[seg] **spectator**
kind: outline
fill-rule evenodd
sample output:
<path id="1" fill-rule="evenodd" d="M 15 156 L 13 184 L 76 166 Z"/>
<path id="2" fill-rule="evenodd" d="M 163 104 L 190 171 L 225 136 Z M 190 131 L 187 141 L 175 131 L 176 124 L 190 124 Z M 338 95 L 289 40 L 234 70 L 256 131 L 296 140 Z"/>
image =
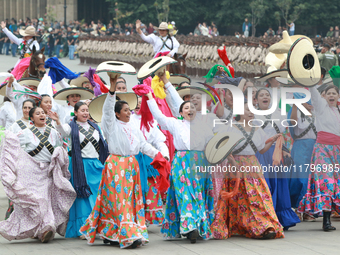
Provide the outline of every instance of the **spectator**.
<path id="1" fill-rule="evenodd" d="M 149 23 L 149 25 L 147 29 L 147 33 L 150 34 L 152 34 L 154 31 L 153 24 L 151 23 Z"/>
<path id="2" fill-rule="evenodd" d="M 295 34 L 295 23 L 294 25 L 293 21 L 288 21 L 288 23 L 286 24 L 289 28 L 289 35 L 291 36 Z"/>
<path id="3" fill-rule="evenodd" d="M 208 31 L 209 35 L 210 35 L 214 34 L 213 33 L 212 27 L 210 26 L 208 26 L 208 29 L 209 33 Z"/>
<path id="4" fill-rule="evenodd" d="M 277 36 L 282 38 L 282 35 L 283 31 L 281 26 L 279 26 L 277 31 L 276 34 Z"/>
<path id="5" fill-rule="evenodd" d="M 202 35 L 205 36 L 209 36 L 209 31 L 205 22 L 204 21 L 202 26 L 202 24 L 199 24 L 199 28 L 201 32 Z"/>
<path id="6" fill-rule="evenodd" d="M 320 66 L 324 67 L 326 70 L 326 77 L 324 78 L 329 78 L 329 71 L 333 66 L 337 66 L 338 64 L 338 60 L 337 56 L 330 52 L 330 45 L 326 44 L 325 43 L 319 55 L 318 53 L 318 57 L 320 64 Z"/>
<path id="7" fill-rule="evenodd" d="M 13 18 L 12 17 L 11 24 L 9 27 L 9 30 L 16 36 L 18 37 L 19 33 L 17 32 L 18 28 L 17 27 L 17 23 L 15 19 Z M 18 46 L 16 43 L 12 42 L 11 43 L 11 52 L 13 57 L 16 57 L 16 53 Z"/>
<path id="8" fill-rule="evenodd" d="M 60 53 L 62 42 L 62 32 L 59 30 L 56 35 L 55 39 L 56 53 L 57 58 L 60 58 Z"/>
<path id="9" fill-rule="evenodd" d="M 201 35 L 201 32 L 199 28 L 200 23 L 198 26 L 197 25 L 194 31 L 194 36 L 198 36 Z"/>
<path id="10" fill-rule="evenodd" d="M 337 52 L 335 52 L 338 59 L 338 63 L 340 63 L 340 44 L 338 47 L 337 45 L 336 51 Z"/>
<path id="11" fill-rule="evenodd" d="M 219 30 L 218 32 L 217 27 L 214 26 L 213 29 L 212 35 L 215 36 L 219 36 Z"/>
<path id="12" fill-rule="evenodd" d="M 331 29 L 327 32 L 326 37 L 333 37 L 334 33 L 334 28 L 332 27 L 329 28 Z"/>
<path id="13" fill-rule="evenodd" d="M 56 30 L 56 29 L 60 29 L 61 28 L 59 23 L 57 22 L 59 21 L 55 21 L 54 24 L 53 28 Z"/>
<path id="14" fill-rule="evenodd" d="M 273 27 L 269 27 L 269 29 L 267 31 L 268 36 L 270 37 L 274 37 L 275 35 L 275 33 L 273 29 L 271 28 Z"/>
<path id="15" fill-rule="evenodd" d="M 236 38 L 240 38 L 240 33 L 239 32 L 235 32 L 235 36 Z"/>
<path id="16" fill-rule="evenodd" d="M 249 37 L 249 32 L 252 25 L 248 20 L 249 19 L 245 18 L 245 22 L 243 23 L 242 30 L 245 37 Z"/>
<path id="17" fill-rule="evenodd" d="M 25 27 L 25 24 L 22 19 L 19 19 L 19 21 L 18 25 L 21 29 L 21 27 Z"/>
<path id="18" fill-rule="evenodd" d="M 337 26 L 335 26 L 334 37 L 335 38 L 339 38 L 340 34 L 339 27 Z"/>
<path id="19" fill-rule="evenodd" d="M 2 56 L 3 52 L 4 44 L 6 36 L 4 32 L 3 33 L 2 29 L 0 29 L 0 53 Z"/>
<path id="20" fill-rule="evenodd" d="M 112 23 L 109 23 L 108 26 L 108 28 L 106 32 L 106 35 L 110 35 L 109 36 L 113 34 L 114 33 L 114 29 Z"/>
<path id="21" fill-rule="evenodd" d="M 69 32 L 67 36 L 67 40 L 69 51 L 68 53 L 69 57 L 70 60 L 74 60 L 75 44 L 75 39 L 70 27 L 68 27 Z"/>

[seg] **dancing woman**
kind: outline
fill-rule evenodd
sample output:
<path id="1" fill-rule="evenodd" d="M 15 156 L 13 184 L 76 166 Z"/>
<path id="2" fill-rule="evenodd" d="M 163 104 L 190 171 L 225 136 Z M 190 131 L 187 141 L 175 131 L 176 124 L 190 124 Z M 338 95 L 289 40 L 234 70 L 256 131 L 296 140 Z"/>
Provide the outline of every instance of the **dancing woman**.
<path id="1" fill-rule="evenodd" d="M 97 125 L 88 120 L 89 116 L 88 107 L 84 102 L 79 102 L 75 104 L 74 111 L 75 117 L 71 123 L 57 126 L 57 129 L 63 137 L 70 138 L 68 145 L 70 150 L 69 155 L 71 155 L 69 167 L 69 170 L 71 174 L 71 181 L 72 185 L 76 191 L 78 196 L 71 208 L 65 236 L 67 238 L 78 237 L 79 235 L 82 240 L 86 238 L 80 234 L 79 230 L 90 214 L 95 205 L 98 190 L 101 179 L 102 170 L 104 169 L 104 163 L 108 155 L 108 150 L 106 142 L 103 137 L 99 128 Z M 50 113 L 50 117 L 57 121 L 57 117 L 55 113 Z"/>
<path id="2" fill-rule="evenodd" d="M 282 227 L 275 213 L 271 196 L 270 191 L 263 176 L 261 166 L 255 155 L 256 151 L 262 154 L 269 150 L 278 137 L 278 135 L 274 135 L 273 139 L 269 143 L 265 144 L 266 138 L 265 132 L 260 128 L 250 126 L 249 124 L 254 118 L 254 114 L 250 112 L 247 103 L 245 107 L 244 115 L 238 115 L 236 118 L 237 123 L 232 126 L 228 124 L 220 127 L 220 131 L 236 133 L 243 135 L 245 140 L 236 146 L 233 151 L 234 159 L 229 156 L 228 160 L 231 165 L 250 170 L 235 175 L 231 174 L 227 175 L 217 203 L 215 219 L 211 227 L 213 235 L 216 239 L 226 239 L 234 235 L 243 235 L 249 238 L 266 239 L 280 238 L 284 236 Z M 227 192 L 232 192 L 232 197 L 228 198 L 223 195 Z"/>
<path id="3" fill-rule="evenodd" d="M 196 110 L 193 104 L 188 101 L 183 102 L 179 108 L 179 112 L 183 118 L 183 120 L 167 117 L 161 113 L 156 102 L 153 98 L 151 92 L 147 93 L 149 109 L 162 128 L 170 131 L 174 138 L 174 144 L 177 151 L 173 160 L 170 178 L 170 187 L 167 195 L 165 217 L 161 231 L 165 239 L 177 238 L 183 235 L 190 239 L 191 243 L 195 243 L 199 235 L 204 239 L 211 238 L 210 226 L 214 217 L 213 206 L 212 187 L 213 187 L 210 174 L 204 171 L 197 170 L 196 166 L 207 166 L 208 164 L 203 152 L 206 144 L 213 136 L 212 129 L 203 122 L 196 118 Z"/>
<path id="4" fill-rule="evenodd" d="M 314 146 L 310 168 L 311 172 L 308 179 L 307 192 L 303 198 L 299 205 L 298 212 L 323 215 L 323 231 L 329 231 L 337 229 L 331 225 L 330 217 L 333 210 L 340 214 L 340 181 L 339 174 L 340 150 L 340 111 L 337 104 L 339 97 L 339 90 L 336 86 L 332 85 L 325 90 L 325 96 L 323 99 L 315 87 L 310 88 L 312 99 L 312 105 L 314 106 L 316 117 L 316 127 L 318 132 L 316 142 Z"/>
<path id="5" fill-rule="evenodd" d="M 135 157 L 140 151 L 153 159 L 159 151 L 155 149 L 146 141 L 142 133 L 137 126 L 130 122 L 131 111 L 127 102 L 123 101 L 116 102 L 116 79 L 110 78 L 111 86 L 103 107 L 102 128 L 104 134 L 107 140 L 110 154 L 105 163 L 105 167 L 102 173 L 102 179 L 100 184 L 96 203 L 92 211 L 85 224 L 81 227 L 80 231 L 87 239 L 89 243 L 94 243 L 97 233 L 104 239 L 104 243 L 109 242 L 114 245 L 116 244 L 123 248 L 129 247 L 134 248 L 142 244 L 148 243 L 148 235 L 147 228 L 145 224 L 145 216 L 139 171 L 139 166 Z"/>
<path id="6" fill-rule="evenodd" d="M 36 107 L 35 101 L 31 99 L 27 99 L 23 102 L 22 107 L 23 117 L 15 122 L 9 129 L 11 132 L 16 133 L 20 132 L 20 131 L 30 127 L 32 126 L 32 122 L 30 120 L 29 116 L 29 112 L 31 109 Z"/>
<path id="7" fill-rule="evenodd" d="M 283 172 L 269 171 L 270 168 L 273 167 L 273 156 L 276 143 L 273 143 L 269 150 L 262 154 L 257 151 L 256 156 L 261 165 L 267 169 L 264 174 L 266 180 L 272 196 L 274 206 L 278 219 L 285 230 L 296 225 L 296 223 L 300 222 L 299 218 L 291 208 L 291 204 L 287 177 Z M 285 130 L 285 127 L 281 123 L 285 121 L 283 116 L 281 114 L 278 108 L 274 113 L 268 116 L 256 115 L 255 118 L 262 120 L 262 129 L 267 134 L 267 138 L 273 137 L 278 134 L 282 134 Z M 271 94 L 267 89 L 263 88 L 257 91 L 255 97 L 258 103 L 259 110 L 268 110 L 271 103 Z M 289 158 L 290 154 L 283 150 L 283 158 Z M 273 119 L 273 121 L 269 120 Z"/>
<path id="8" fill-rule="evenodd" d="M 63 236 L 65 233 L 69 210 L 71 207 L 76 197 L 76 193 L 69 181 L 70 175 L 68 171 L 68 160 L 66 151 L 61 147 L 62 141 L 60 134 L 54 129 L 45 125 L 46 117 L 42 108 L 37 107 L 30 109 L 29 116 L 34 124 L 31 128 L 27 128 L 21 131 L 16 135 L 8 131 L 1 147 L 0 159 L 1 177 L 5 192 L 8 197 L 14 204 L 14 210 L 8 220 L 0 222 L 0 234 L 9 241 L 35 237 L 39 238 L 41 242 L 45 243 L 52 239 L 56 232 Z"/>

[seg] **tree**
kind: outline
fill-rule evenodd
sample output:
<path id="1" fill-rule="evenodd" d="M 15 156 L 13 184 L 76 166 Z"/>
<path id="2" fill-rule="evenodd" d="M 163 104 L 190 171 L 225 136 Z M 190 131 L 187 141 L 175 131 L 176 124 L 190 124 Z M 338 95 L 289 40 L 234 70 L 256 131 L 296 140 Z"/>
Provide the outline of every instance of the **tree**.
<path id="1" fill-rule="evenodd" d="M 158 21 L 159 23 L 164 22 L 162 21 L 168 22 L 169 13 L 170 9 L 169 4 L 169 0 L 165 0 L 161 3 L 160 4 L 157 0 L 154 4 L 155 9 L 156 7 Z"/>
<path id="2" fill-rule="evenodd" d="M 265 14 L 265 13 L 268 8 L 268 7 L 264 2 L 264 0 L 253 0 L 250 4 L 251 12 L 251 16 L 252 32 L 252 36 L 254 37 L 256 33 L 256 27 L 259 23 L 262 18 Z"/>
<path id="3" fill-rule="evenodd" d="M 277 10 L 274 14 L 275 19 L 278 21 L 278 26 L 281 26 L 281 13 L 278 11 Z"/>
<path id="4" fill-rule="evenodd" d="M 287 21 L 291 20 L 291 22 L 295 22 L 299 17 L 302 11 L 306 9 L 306 5 L 303 3 L 298 4 L 297 1 L 294 1 L 295 4 L 297 5 L 293 6 L 293 1 L 294 0 L 275 0 L 275 1 L 277 5 L 280 9 L 283 17 L 286 23 L 290 23 Z M 292 14 L 290 16 L 289 13 L 292 7 L 294 9 Z M 288 18 L 289 16 L 289 20 Z"/>

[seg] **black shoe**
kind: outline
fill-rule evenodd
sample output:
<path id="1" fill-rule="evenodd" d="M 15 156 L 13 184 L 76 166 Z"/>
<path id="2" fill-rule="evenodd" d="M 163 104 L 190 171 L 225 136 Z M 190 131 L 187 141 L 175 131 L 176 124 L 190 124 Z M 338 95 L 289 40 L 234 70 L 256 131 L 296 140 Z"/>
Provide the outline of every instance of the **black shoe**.
<path id="1" fill-rule="evenodd" d="M 110 245 L 117 246 L 119 245 L 119 242 L 115 241 L 112 241 L 105 239 L 104 238 L 103 243 L 106 244 L 110 243 Z"/>
<path id="2" fill-rule="evenodd" d="M 197 229 L 194 230 L 188 233 L 187 237 L 190 241 L 192 243 L 196 243 L 198 236 L 199 236 L 198 231 Z"/>
<path id="3" fill-rule="evenodd" d="M 131 246 L 132 249 L 134 249 L 138 247 L 138 246 L 142 244 L 142 243 L 141 239 L 137 239 L 139 240 L 134 241 L 132 245 Z"/>
<path id="4" fill-rule="evenodd" d="M 327 211 L 324 211 L 323 214 L 323 230 L 327 232 L 328 231 L 332 231 L 337 229 L 335 227 L 331 225 L 330 216 L 331 218 L 331 212 Z"/>

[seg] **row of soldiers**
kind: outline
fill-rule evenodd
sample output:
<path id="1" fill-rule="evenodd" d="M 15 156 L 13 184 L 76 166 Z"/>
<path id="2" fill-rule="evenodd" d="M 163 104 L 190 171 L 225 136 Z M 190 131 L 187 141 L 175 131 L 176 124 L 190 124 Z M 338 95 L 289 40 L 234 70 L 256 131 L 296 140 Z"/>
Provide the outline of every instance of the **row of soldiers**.
<path id="1" fill-rule="evenodd" d="M 235 75 L 250 78 L 266 74 L 265 57 L 268 53 L 269 46 L 277 42 L 276 38 L 267 39 L 255 38 L 238 38 L 230 36 L 222 36 L 210 38 L 202 36 L 190 36 L 178 35 L 176 38 L 180 44 L 178 51 L 186 60 L 186 74 L 190 76 L 197 76 L 201 77 L 207 74 L 210 68 L 216 64 L 224 65 L 218 54 L 217 49 L 225 46 L 228 57 L 235 70 Z M 146 62 L 155 56 L 152 46 L 141 39 L 139 35 L 132 35 L 128 36 L 92 37 L 80 37 L 78 51 L 81 63 L 94 64 L 98 64 L 104 61 L 112 60 L 121 61 L 129 63 L 137 68 L 139 68 Z"/>

